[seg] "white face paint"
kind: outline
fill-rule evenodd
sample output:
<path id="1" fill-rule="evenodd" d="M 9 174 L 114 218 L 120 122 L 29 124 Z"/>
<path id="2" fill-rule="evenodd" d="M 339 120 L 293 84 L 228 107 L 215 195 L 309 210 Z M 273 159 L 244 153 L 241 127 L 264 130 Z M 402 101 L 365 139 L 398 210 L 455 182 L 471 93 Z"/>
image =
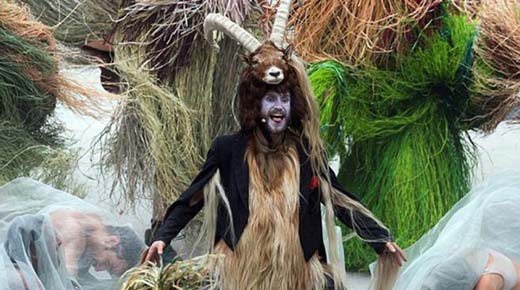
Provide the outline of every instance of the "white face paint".
<path id="1" fill-rule="evenodd" d="M 261 101 L 261 117 L 266 120 L 266 124 L 268 129 L 271 134 L 278 134 L 283 132 L 287 127 L 290 119 L 291 97 L 289 92 L 281 94 L 274 91 L 268 91 Z"/>

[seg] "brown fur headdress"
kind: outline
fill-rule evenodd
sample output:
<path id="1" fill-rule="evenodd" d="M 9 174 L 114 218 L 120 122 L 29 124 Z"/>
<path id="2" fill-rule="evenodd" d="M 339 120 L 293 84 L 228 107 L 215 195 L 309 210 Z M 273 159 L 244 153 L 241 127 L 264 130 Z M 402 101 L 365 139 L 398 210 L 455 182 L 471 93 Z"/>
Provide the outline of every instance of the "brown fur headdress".
<path id="1" fill-rule="evenodd" d="M 293 49 L 291 45 L 287 46 L 284 40 L 286 26 L 292 0 L 281 0 L 278 9 L 270 38 L 261 43 L 245 30 L 222 15 L 211 14 L 206 17 L 204 28 L 206 37 L 213 47 L 219 48 L 213 38 L 213 31 L 218 30 L 222 31 L 241 43 L 248 52 L 242 56 L 246 65 L 242 73 L 239 83 L 237 96 L 238 104 L 238 116 L 241 128 L 246 130 L 254 128 L 259 120 L 260 104 L 261 98 L 269 91 L 275 91 L 281 93 L 289 92 L 291 96 L 291 128 L 301 131 L 304 120 L 309 118 L 310 113 L 309 102 L 306 98 L 313 98 L 310 94 L 306 95 L 300 84 L 300 79 L 307 76 L 297 76 L 302 71 L 296 68 L 297 57 L 293 55 Z M 269 78 L 275 78 L 274 83 Z"/>
<path id="2" fill-rule="evenodd" d="M 289 59 L 284 65 L 284 69 L 286 77 L 280 84 L 274 85 L 267 84 L 259 80 L 257 76 L 258 72 L 254 65 L 249 65 L 243 70 L 238 87 L 237 95 L 238 105 L 238 115 L 240 127 L 245 130 L 254 128 L 257 124 L 260 118 L 261 99 L 267 92 L 272 91 L 279 93 L 289 93 L 291 97 L 291 120 L 290 127 L 297 131 L 301 131 L 303 120 L 308 119 L 310 114 L 309 109 L 306 103 L 304 92 L 300 86 L 297 74 L 298 72 L 293 61 Z"/>

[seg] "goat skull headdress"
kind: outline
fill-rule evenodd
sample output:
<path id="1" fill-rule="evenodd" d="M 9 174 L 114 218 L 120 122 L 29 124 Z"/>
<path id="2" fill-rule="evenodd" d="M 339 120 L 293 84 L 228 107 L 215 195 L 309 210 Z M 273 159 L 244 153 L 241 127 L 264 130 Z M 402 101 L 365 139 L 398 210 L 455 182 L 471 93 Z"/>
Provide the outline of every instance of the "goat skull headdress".
<path id="1" fill-rule="evenodd" d="M 213 32 L 216 30 L 223 32 L 238 42 L 246 49 L 249 54 L 245 56 L 245 61 L 251 67 L 255 67 L 252 71 L 254 77 L 260 81 L 270 85 L 278 85 L 285 80 L 288 72 L 287 62 L 292 56 L 292 45 L 284 50 L 284 34 L 288 19 L 291 0 L 281 0 L 274 22 L 270 39 L 261 43 L 247 31 L 226 17 L 219 14 L 209 14 L 206 18 L 204 24 L 204 32 L 206 38 L 214 48 L 218 49 L 218 46 L 213 37 Z"/>
<path id="2" fill-rule="evenodd" d="M 213 33 L 216 29 L 226 34 L 243 46 L 248 53 L 243 57 L 247 65 L 242 72 L 237 94 L 240 124 L 243 129 L 251 128 L 257 125 L 259 119 L 260 100 L 270 91 L 284 94 L 289 93 L 291 100 L 291 115 L 295 117 L 293 125 L 297 127 L 301 119 L 308 117 L 305 98 L 310 96 L 303 96 L 299 79 L 299 71 L 305 75 L 304 69 L 295 68 L 297 60 L 292 54 L 292 45 L 284 48 L 284 35 L 289 15 L 289 11 L 292 0 L 281 0 L 278 8 L 270 38 L 262 43 L 241 27 L 226 17 L 219 14 L 209 14 L 206 18 L 204 24 L 205 36 L 213 47 L 219 48 L 213 37 Z"/>

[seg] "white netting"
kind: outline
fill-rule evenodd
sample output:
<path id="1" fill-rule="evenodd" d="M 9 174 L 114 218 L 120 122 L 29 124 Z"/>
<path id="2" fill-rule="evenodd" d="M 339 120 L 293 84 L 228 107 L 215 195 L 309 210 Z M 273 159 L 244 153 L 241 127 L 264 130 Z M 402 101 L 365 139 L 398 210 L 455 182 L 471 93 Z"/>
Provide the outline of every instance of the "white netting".
<path id="1" fill-rule="evenodd" d="M 139 262 L 140 253 L 144 247 L 142 239 L 127 225 L 122 225 L 118 217 L 67 193 L 58 190 L 28 178 L 19 178 L 0 187 L 0 273 L 5 273 L 0 276 L 0 289 L 20 290 L 29 289 L 55 290 L 74 289 L 116 289 L 119 276 L 125 271 Z"/>
<path id="2" fill-rule="evenodd" d="M 405 290 L 417 290 L 421 289 L 436 290 L 472 290 L 485 268 L 490 249 L 494 250 L 503 254 L 513 261 L 520 262 L 520 220 L 517 215 L 520 211 L 520 172 L 510 171 L 489 178 L 479 186 L 475 188 L 449 211 L 437 225 L 412 246 L 406 250 L 409 261 L 401 272 L 394 289 Z"/>

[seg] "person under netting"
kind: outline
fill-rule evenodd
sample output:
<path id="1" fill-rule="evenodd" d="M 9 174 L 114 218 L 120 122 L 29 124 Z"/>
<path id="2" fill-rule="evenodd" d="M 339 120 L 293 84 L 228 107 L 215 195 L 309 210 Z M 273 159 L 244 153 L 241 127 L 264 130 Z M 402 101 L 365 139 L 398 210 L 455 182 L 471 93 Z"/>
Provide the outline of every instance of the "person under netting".
<path id="1" fill-rule="evenodd" d="M 414 244 L 406 250 L 409 261 L 402 270 L 393 290 L 520 290 L 520 219 L 516 216 L 520 209 L 520 171 L 507 171 L 489 178 L 474 188 L 462 199 L 440 220 L 438 224 Z"/>
<path id="2" fill-rule="evenodd" d="M 52 290 L 87 289 L 116 289 L 118 278 L 127 270 L 139 262 L 141 252 L 144 248 L 144 241 L 128 226 L 115 226 L 116 220 L 109 222 L 102 212 L 84 204 L 82 200 L 74 200 L 65 204 L 48 206 L 35 213 L 19 215 L 9 220 L 8 227 L 4 234 L 0 234 L 0 272 L 4 273 L 0 278 L 0 290 L 7 289 L 19 290 L 32 289 Z M 5 193 L 5 186 L 0 188 L 0 196 Z"/>

